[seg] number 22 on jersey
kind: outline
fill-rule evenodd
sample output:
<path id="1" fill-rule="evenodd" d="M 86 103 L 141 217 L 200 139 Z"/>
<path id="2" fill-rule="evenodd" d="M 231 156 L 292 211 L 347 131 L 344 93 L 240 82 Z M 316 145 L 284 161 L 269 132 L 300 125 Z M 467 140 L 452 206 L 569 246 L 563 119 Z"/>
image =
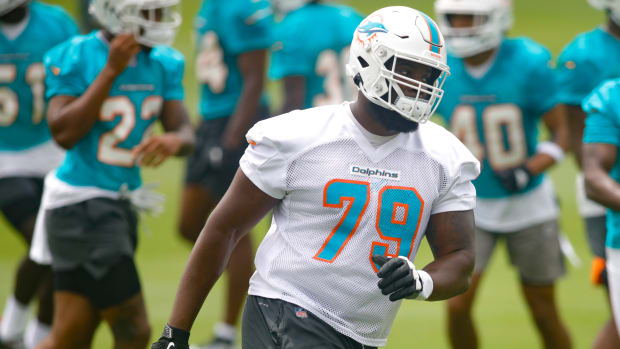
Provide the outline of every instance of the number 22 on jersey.
<path id="1" fill-rule="evenodd" d="M 97 158 L 100 162 L 116 166 L 129 167 L 133 167 L 135 162 L 135 157 L 132 150 L 127 148 L 119 147 L 119 144 L 127 139 L 133 130 L 136 124 L 136 115 L 135 106 L 127 96 L 117 96 L 106 99 L 102 105 L 100 112 L 100 121 L 108 122 L 115 120 L 119 115 L 121 118 L 120 122 L 111 130 L 101 135 L 99 142 Z M 159 115 L 164 100 L 159 96 L 151 96 L 144 99 L 141 108 L 141 116 L 142 120 L 148 120 Z M 150 130 L 146 130 L 143 137 L 147 137 L 150 133 Z"/>
<path id="2" fill-rule="evenodd" d="M 379 254 L 392 257 L 403 256 L 410 258 L 419 229 L 425 203 L 415 188 L 392 186 L 385 186 L 379 191 L 375 227 L 380 241 L 373 241 L 370 247 L 369 260 L 374 270 L 378 271 L 377 267 L 370 258 L 371 255 Z M 313 258 L 325 262 L 332 263 L 338 256 L 355 233 L 360 223 L 364 219 L 367 207 L 371 198 L 369 182 L 338 179 L 333 179 L 324 186 L 323 207 L 343 208 L 346 200 L 348 204 L 341 218 L 325 241 L 323 245 Z M 396 254 L 389 253 L 389 244 L 385 241 L 392 241 L 396 243 Z"/>

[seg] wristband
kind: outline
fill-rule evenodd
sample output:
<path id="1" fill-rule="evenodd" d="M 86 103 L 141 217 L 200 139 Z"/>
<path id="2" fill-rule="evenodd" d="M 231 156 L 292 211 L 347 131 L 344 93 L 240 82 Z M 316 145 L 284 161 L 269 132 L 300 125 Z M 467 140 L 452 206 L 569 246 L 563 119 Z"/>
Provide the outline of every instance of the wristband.
<path id="1" fill-rule="evenodd" d="M 557 163 L 564 159 L 565 153 L 563 149 L 556 143 L 550 141 L 546 141 L 538 144 L 537 147 L 536 152 L 546 154 L 553 158 Z"/>
<path id="2" fill-rule="evenodd" d="M 419 276 L 423 286 L 422 285 L 422 290 L 415 299 L 416 300 L 426 300 L 431 296 L 433 289 L 434 286 L 433 281 L 431 277 L 426 271 L 422 270 L 418 270 L 415 272 L 417 272 Z"/>

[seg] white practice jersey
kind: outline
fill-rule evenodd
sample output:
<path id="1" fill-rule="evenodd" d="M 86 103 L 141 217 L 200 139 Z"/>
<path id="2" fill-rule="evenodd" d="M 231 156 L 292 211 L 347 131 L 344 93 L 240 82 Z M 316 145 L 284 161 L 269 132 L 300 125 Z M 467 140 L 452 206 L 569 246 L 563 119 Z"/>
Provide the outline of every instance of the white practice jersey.
<path id="1" fill-rule="evenodd" d="M 241 170 L 256 186 L 269 195 L 283 200 L 274 208 L 271 228 L 258 249 L 255 262 L 257 269 L 250 282 L 249 294 L 284 300 L 306 308 L 338 331 L 365 345 L 381 346 L 385 344 L 400 302 L 392 302 L 381 293 L 377 285 L 376 267 L 369 257 L 374 254 L 401 255 L 414 259 L 431 215 L 442 212 L 470 210 L 475 207 L 475 189 L 471 182 L 480 172 L 478 161 L 457 138 L 443 128 L 431 122 L 422 124 L 416 132 L 400 134 L 375 149 L 354 122 L 349 103 L 292 112 L 257 123 L 247 134 L 249 145 L 240 162 Z"/>

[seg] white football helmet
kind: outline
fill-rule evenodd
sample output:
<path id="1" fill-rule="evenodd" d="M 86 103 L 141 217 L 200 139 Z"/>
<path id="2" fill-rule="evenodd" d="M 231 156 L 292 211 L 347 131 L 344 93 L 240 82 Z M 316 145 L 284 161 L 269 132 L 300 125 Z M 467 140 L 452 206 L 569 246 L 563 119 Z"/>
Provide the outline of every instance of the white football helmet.
<path id="1" fill-rule="evenodd" d="M 593 7 L 599 10 L 608 11 L 611 18 L 616 24 L 620 25 L 620 0 L 588 0 L 589 4 Z"/>
<path id="2" fill-rule="evenodd" d="M 6 14 L 21 5 L 31 0 L 0 0 L 0 16 Z"/>
<path id="3" fill-rule="evenodd" d="M 312 0 L 271 0 L 271 3 L 275 12 L 279 14 L 285 14 L 294 10 L 301 7 Z"/>
<path id="4" fill-rule="evenodd" d="M 504 38 L 505 33 L 513 26 L 512 0 L 437 0 L 435 3 L 435 11 L 439 25 L 446 38 L 448 49 L 454 55 L 460 57 L 469 57 L 499 46 Z M 454 14 L 469 15 L 473 15 L 474 23 L 472 27 L 464 28 L 457 28 L 452 26 L 449 20 L 449 16 Z"/>
<path id="5" fill-rule="evenodd" d="M 393 5 L 376 11 L 363 20 L 354 32 L 347 71 L 365 97 L 374 103 L 397 112 L 406 119 L 421 123 L 426 122 L 436 109 L 443 95 L 442 84 L 449 73 L 443 37 L 436 24 L 425 13 L 406 7 Z M 395 69 L 403 63 L 421 69 L 427 74 L 422 80 L 403 75 Z"/>
<path id="6" fill-rule="evenodd" d="M 181 23 L 181 15 L 177 12 L 175 8 L 180 2 L 180 0 L 93 0 L 90 7 L 90 12 L 100 23 L 104 28 L 113 34 L 128 33 L 133 33 L 137 41 L 145 46 L 168 45 L 172 44 Z"/>

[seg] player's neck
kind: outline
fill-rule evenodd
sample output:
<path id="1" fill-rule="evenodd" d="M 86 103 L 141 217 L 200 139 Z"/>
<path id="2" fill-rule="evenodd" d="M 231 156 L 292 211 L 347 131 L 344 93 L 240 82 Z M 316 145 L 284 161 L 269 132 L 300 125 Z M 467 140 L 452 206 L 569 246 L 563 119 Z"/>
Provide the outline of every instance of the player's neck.
<path id="1" fill-rule="evenodd" d="M 472 56 L 464 58 L 465 63 L 470 66 L 475 67 L 482 65 L 486 63 L 491 59 L 492 59 L 497 49 L 498 48 L 494 48 L 487 51 L 482 52 Z"/>
<path id="2" fill-rule="evenodd" d="M 608 33 L 620 40 L 620 25 L 616 24 L 611 18 L 609 15 L 606 27 Z"/>
<path id="3" fill-rule="evenodd" d="M 359 93 L 357 101 L 356 101 L 350 105 L 351 111 L 353 115 L 358 122 L 363 127 L 369 132 L 375 135 L 382 136 L 391 136 L 399 133 L 396 131 L 386 129 L 384 125 L 379 122 L 371 113 L 370 106 L 365 104 L 372 103 L 360 93 Z"/>

